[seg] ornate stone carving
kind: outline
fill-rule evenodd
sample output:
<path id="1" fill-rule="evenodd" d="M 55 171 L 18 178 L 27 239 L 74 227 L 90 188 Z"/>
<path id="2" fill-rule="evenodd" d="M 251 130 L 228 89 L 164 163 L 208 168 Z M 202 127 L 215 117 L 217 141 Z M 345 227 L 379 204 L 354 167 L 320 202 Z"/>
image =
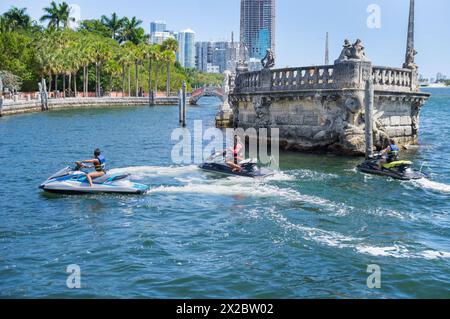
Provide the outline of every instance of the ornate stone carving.
<path id="1" fill-rule="evenodd" d="M 355 43 L 351 44 L 349 40 L 347 38 L 344 42 L 343 50 L 342 50 L 341 54 L 338 59 L 335 63 L 338 62 L 350 60 L 359 60 L 366 61 L 368 60 L 365 53 L 364 49 L 365 49 L 360 39 L 357 39 Z"/>
<path id="2" fill-rule="evenodd" d="M 275 65 L 275 60 L 273 52 L 271 49 L 267 49 L 266 55 L 265 56 L 261 61 L 261 63 L 264 69 L 269 69 L 274 67 Z"/>
<path id="3" fill-rule="evenodd" d="M 268 98 L 259 96 L 255 96 L 254 98 L 253 96 L 253 105 L 255 112 L 256 115 L 255 124 L 256 127 L 267 127 L 270 125 L 271 121 L 270 116 L 270 112 L 271 100 Z"/>
<path id="4" fill-rule="evenodd" d="M 415 56 L 416 56 L 418 52 L 413 48 L 408 49 L 406 59 L 406 60 L 403 66 L 405 68 L 416 70 L 417 69 L 417 65 L 415 63 Z"/>

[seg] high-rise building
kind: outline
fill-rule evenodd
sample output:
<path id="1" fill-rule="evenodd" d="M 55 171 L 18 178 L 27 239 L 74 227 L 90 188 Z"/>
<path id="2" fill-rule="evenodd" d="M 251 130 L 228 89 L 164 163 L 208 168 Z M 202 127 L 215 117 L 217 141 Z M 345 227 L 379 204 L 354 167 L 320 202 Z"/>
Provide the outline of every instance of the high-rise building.
<path id="1" fill-rule="evenodd" d="M 172 33 L 168 31 L 163 31 L 165 32 L 154 32 L 150 34 L 150 43 L 153 44 L 157 44 L 161 45 L 164 41 L 170 38 L 175 38 L 173 34 Z"/>
<path id="2" fill-rule="evenodd" d="M 155 21 L 150 23 L 150 34 L 151 34 L 155 32 L 163 32 L 167 31 L 167 27 L 166 22 L 162 21 Z"/>
<path id="3" fill-rule="evenodd" d="M 183 67 L 190 68 L 195 68 L 196 64 L 195 63 L 196 61 L 195 56 L 196 52 L 195 47 L 195 33 L 192 29 L 187 29 L 179 32 L 177 37 L 179 48 L 177 55 L 177 60 Z"/>
<path id="4" fill-rule="evenodd" d="M 196 68 L 200 71 L 210 73 L 212 69 L 215 73 L 222 73 L 226 70 L 235 70 L 238 56 L 238 47 L 236 43 L 232 40 L 233 41 L 199 42 L 196 43 Z"/>
<path id="5" fill-rule="evenodd" d="M 211 64 L 212 62 L 213 46 L 213 42 L 197 42 L 196 45 L 196 58 L 195 56 L 196 62 L 196 69 L 202 72 L 208 72 L 207 69 L 208 64 Z"/>
<path id="6" fill-rule="evenodd" d="M 275 54 L 275 0 L 241 0 L 241 10 L 240 37 L 241 45 L 246 46 L 250 58 L 262 59 L 265 55 L 267 49 L 271 49 Z"/>

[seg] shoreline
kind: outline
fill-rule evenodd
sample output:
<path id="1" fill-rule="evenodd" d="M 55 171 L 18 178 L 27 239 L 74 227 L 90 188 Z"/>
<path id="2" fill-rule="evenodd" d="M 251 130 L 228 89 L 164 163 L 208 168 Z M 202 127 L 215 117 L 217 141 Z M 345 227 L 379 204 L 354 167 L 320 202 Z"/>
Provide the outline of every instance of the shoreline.
<path id="1" fill-rule="evenodd" d="M 48 111 L 55 110 L 77 108 L 113 107 L 149 106 L 149 97 L 99 97 L 101 98 L 93 97 L 94 98 L 88 97 L 84 98 L 68 98 L 48 99 Z M 19 114 L 43 112 L 40 100 L 19 101 L 15 102 L 10 100 L 4 100 L 3 104 L 0 108 L 0 117 Z M 179 101 L 177 96 L 172 97 L 159 97 L 155 98 L 155 106 L 173 105 L 177 105 Z"/>

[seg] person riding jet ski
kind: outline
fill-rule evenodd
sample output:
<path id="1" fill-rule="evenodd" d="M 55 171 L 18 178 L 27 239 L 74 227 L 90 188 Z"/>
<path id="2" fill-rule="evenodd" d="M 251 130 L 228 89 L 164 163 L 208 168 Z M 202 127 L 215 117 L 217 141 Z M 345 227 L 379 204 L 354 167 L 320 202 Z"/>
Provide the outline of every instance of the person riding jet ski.
<path id="1" fill-rule="evenodd" d="M 253 178 L 265 178 L 274 175 L 274 171 L 270 169 L 259 167 L 258 164 L 257 159 L 252 159 L 244 160 L 243 156 L 244 147 L 240 137 L 236 135 L 234 138 L 234 147 L 214 154 L 206 160 L 207 161 L 198 167 L 206 172 L 215 173 Z M 232 158 L 226 158 L 229 151 L 232 153 Z"/>
<path id="2" fill-rule="evenodd" d="M 88 182 L 91 188 L 93 185 L 93 179 L 101 177 L 105 175 L 106 173 L 106 161 L 105 157 L 101 154 L 101 152 L 99 148 L 98 148 L 94 150 L 94 159 L 92 159 L 81 161 L 76 162 L 77 166 L 81 168 L 93 168 L 96 170 L 86 175 Z M 94 165 L 90 167 L 84 165 L 85 163 L 92 164 Z"/>
<path id="3" fill-rule="evenodd" d="M 412 169 L 413 162 L 405 160 L 400 160 L 398 159 L 400 148 L 395 144 L 395 140 L 391 139 L 389 141 L 390 145 L 380 153 L 368 159 L 358 166 L 358 170 L 364 173 L 380 175 L 386 176 L 401 180 L 414 180 L 423 178 L 426 176 L 422 172 Z"/>
<path id="4" fill-rule="evenodd" d="M 381 158 L 379 162 L 379 168 L 382 169 L 383 165 L 391 163 L 397 161 L 398 159 L 399 154 L 400 150 L 398 146 L 396 144 L 394 139 L 390 139 L 389 141 L 390 145 L 385 149 L 381 152 Z"/>
<path id="5" fill-rule="evenodd" d="M 228 149 L 224 151 L 224 157 L 225 155 L 226 157 L 227 151 L 231 151 L 233 155 L 233 161 L 229 160 L 225 162 L 232 170 L 232 172 L 242 172 L 242 168 L 239 164 L 239 162 L 243 160 L 242 155 L 242 151 L 244 147 L 241 140 L 239 136 L 235 135 L 234 138 L 234 146 L 232 149 Z"/>

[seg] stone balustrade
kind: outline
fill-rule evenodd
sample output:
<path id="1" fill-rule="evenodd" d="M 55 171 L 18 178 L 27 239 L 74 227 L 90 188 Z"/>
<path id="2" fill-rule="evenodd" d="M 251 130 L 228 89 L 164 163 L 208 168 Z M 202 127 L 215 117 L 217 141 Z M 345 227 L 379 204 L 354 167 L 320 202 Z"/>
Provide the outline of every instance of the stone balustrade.
<path id="1" fill-rule="evenodd" d="M 382 91 L 387 91 L 391 90 L 404 92 L 417 90 L 417 82 L 414 78 L 415 75 L 413 71 L 409 69 L 394 68 L 374 66 L 372 69 L 372 73 L 374 84 L 375 90 Z"/>
<path id="2" fill-rule="evenodd" d="M 326 66 L 315 66 L 292 68 L 265 70 L 258 72 L 251 72 L 240 74 L 237 78 L 235 84 L 235 90 L 239 90 L 239 93 L 260 92 L 264 91 L 268 88 L 272 91 L 285 91 L 294 90 L 317 89 L 328 89 L 333 83 L 333 65 Z M 265 86 L 263 82 L 267 82 L 268 79 L 270 84 Z"/>
<path id="3" fill-rule="evenodd" d="M 243 73 L 236 77 L 234 92 L 239 94 L 252 93 L 258 93 L 272 91 L 278 91 L 282 92 L 291 91 L 305 90 L 355 89 L 361 88 L 361 81 L 349 82 L 347 77 L 335 76 L 335 65 L 326 65 L 322 66 L 313 66 L 267 70 Z M 418 91 L 417 80 L 417 74 L 410 69 L 406 69 L 374 66 L 370 66 L 376 91 L 396 91 L 401 92 Z"/>

